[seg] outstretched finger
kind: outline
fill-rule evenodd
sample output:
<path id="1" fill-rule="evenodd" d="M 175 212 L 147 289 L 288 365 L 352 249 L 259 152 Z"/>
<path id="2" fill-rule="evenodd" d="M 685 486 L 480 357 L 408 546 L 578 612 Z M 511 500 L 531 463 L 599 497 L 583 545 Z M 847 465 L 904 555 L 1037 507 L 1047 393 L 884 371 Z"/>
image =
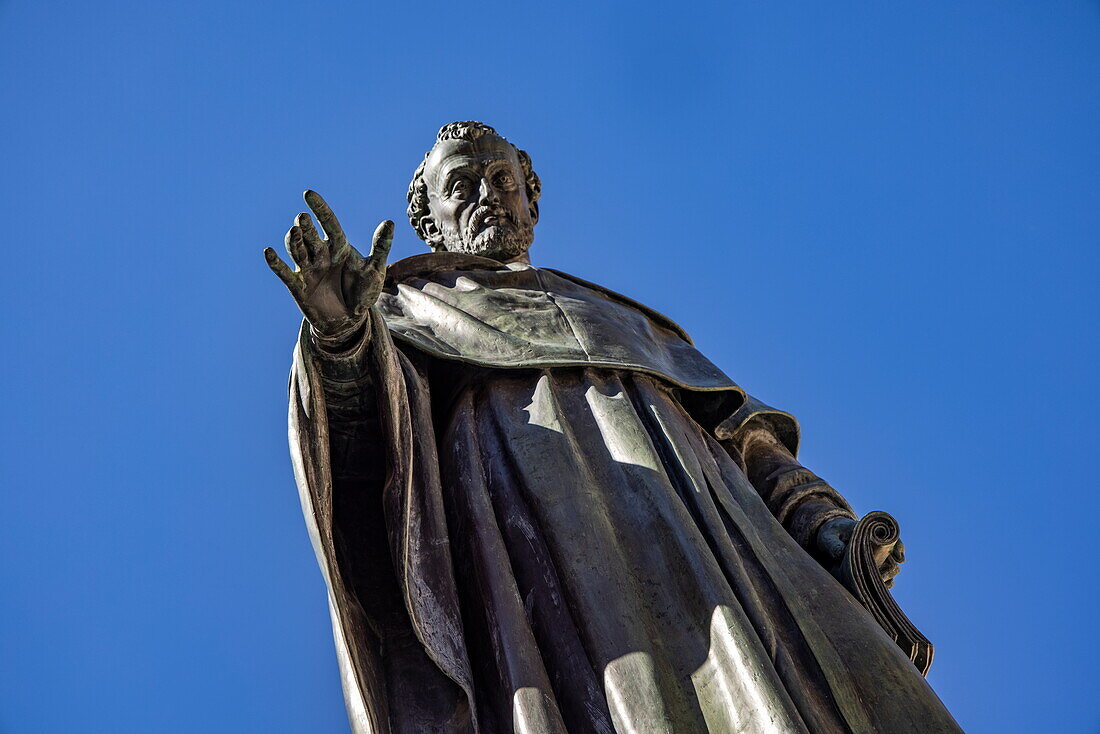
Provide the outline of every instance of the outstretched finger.
<path id="1" fill-rule="evenodd" d="M 318 220 L 327 237 L 335 244 L 341 244 L 347 240 L 338 221 L 327 204 L 320 195 L 310 189 L 304 192 L 305 201 Z"/>
<path id="2" fill-rule="evenodd" d="M 394 223 L 389 219 L 379 224 L 374 233 L 370 252 L 366 260 L 367 267 L 384 273 L 394 234 Z"/>
<path id="3" fill-rule="evenodd" d="M 301 229 L 296 225 L 290 228 L 285 237 L 285 243 L 287 251 L 292 257 L 297 265 L 300 267 L 308 266 L 311 261 L 310 254 L 306 249 L 303 239 Z"/>
<path id="4" fill-rule="evenodd" d="M 264 249 L 264 255 L 267 263 L 270 268 L 280 279 L 293 294 L 297 294 L 298 280 L 297 275 L 279 256 L 273 248 L 268 247 Z"/>
<path id="5" fill-rule="evenodd" d="M 327 248 L 319 236 L 308 213 L 298 213 L 295 219 L 295 224 L 300 230 L 306 251 L 311 260 L 316 260 L 320 257 L 324 257 L 327 252 Z"/>

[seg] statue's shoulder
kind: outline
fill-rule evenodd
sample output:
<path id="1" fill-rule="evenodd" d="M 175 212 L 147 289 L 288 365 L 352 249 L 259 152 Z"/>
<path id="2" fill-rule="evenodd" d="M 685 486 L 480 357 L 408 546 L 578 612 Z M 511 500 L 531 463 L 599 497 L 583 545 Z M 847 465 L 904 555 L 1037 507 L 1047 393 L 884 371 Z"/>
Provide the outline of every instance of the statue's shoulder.
<path id="1" fill-rule="evenodd" d="M 430 252 L 407 257 L 389 264 L 387 268 L 387 283 L 398 283 L 419 278 L 427 278 L 436 273 L 468 270 L 473 271 L 489 271 L 498 270 L 502 267 L 501 263 L 485 257 L 461 253 L 441 252 Z"/>
<path id="2" fill-rule="evenodd" d="M 515 275 L 517 266 L 509 266 L 488 258 L 464 253 L 440 252 L 429 252 L 404 258 L 389 265 L 387 270 L 386 291 L 395 292 L 397 284 L 423 283 L 448 274 L 453 278 L 456 273 L 468 273 L 475 276 L 484 287 L 504 286 L 504 282 L 492 274 Z M 669 317 L 631 298 L 603 286 L 553 268 L 540 268 L 526 265 L 519 268 L 519 272 L 540 273 L 545 276 L 539 281 L 552 293 L 557 285 L 567 284 L 571 290 L 580 289 L 589 291 L 641 313 L 660 326 L 667 328 L 690 345 L 695 345 L 687 332 Z"/>
<path id="3" fill-rule="evenodd" d="M 631 298 L 605 287 L 561 271 L 550 268 L 541 268 L 542 272 L 547 272 L 586 288 L 596 291 L 612 299 L 620 302 L 643 313 L 657 323 L 674 332 L 689 344 L 694 345 L 693 341 L 687 332 L 669 317 Z"/>

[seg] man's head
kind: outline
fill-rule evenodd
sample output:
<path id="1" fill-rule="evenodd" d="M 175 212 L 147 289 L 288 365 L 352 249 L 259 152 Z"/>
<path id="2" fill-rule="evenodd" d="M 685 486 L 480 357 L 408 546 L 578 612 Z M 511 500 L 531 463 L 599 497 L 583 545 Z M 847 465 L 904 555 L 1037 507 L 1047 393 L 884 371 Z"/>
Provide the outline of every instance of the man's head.
<path id="1" fill-rule="evenodd" d="M 529 156 L 498 135 L 494 129 L 479 122 L 452 122 L 439 130 L 436 143 L 416 170 L 408 191 L 408 217 L 418 235 L 435 251 L 465 252 L 507 262 L 524 254 L 533 242 L 533 228 L 537 220 L 541 182 L 532 169 Z"/>

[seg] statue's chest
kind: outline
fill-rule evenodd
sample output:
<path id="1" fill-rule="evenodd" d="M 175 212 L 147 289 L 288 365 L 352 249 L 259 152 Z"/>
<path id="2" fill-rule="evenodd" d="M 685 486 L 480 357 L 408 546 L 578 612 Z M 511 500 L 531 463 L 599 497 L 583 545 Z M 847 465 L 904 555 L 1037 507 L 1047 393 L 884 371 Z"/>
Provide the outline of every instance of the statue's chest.
<path id="1" fill-rule="evenodd" d="M 680 385 L 704 389 L 730 389 L 735 384 L 677 333 L 630 304 L 547 271 L 528 267 L 518 270 L 503 268 L 496 271 L 443 271 L 388 284 L 378 303 L 393 336 L 433 355 L 497 368 L 524 368 L 585 365 L 629 369 L 660 375 Z"/>

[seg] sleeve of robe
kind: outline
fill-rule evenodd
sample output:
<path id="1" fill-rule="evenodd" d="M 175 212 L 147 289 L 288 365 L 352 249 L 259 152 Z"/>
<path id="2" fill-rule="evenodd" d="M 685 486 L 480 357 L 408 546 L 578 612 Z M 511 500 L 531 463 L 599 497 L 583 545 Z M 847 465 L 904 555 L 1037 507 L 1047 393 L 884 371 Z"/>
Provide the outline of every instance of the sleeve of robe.
<path id="1" fill-rule="evenodd" d="M 427 385 L 413 364 L 395 347 L 379 314 L 372 310 L 365 337 L 341 355 L 320 350 L 304 324 L 296 349 L 290 384 L 290 444 L 296 479 L 309 533 L 328 589 L 330 610 L 345 699 L 354 734 L 412 734 L 416 732 L 476 733 L 470 670 L 463 639 L 444 514 Z"/>
<path id="2" fill-rule="evenodd" d="M 842 496 L 826 482 L 798 462 L 796 458 L 800 435 L 797 421 L 789 414 L 774 409 L 749 396 L 737 412 L 718 426 L 715 433 L 731 454 L 741 465 L 750 481 L 780 523 L 802 547 L 816 557 L 817 551 L 815 542 L 818 531 L 824 522 L 835 517 L 858 518 Z"/>

